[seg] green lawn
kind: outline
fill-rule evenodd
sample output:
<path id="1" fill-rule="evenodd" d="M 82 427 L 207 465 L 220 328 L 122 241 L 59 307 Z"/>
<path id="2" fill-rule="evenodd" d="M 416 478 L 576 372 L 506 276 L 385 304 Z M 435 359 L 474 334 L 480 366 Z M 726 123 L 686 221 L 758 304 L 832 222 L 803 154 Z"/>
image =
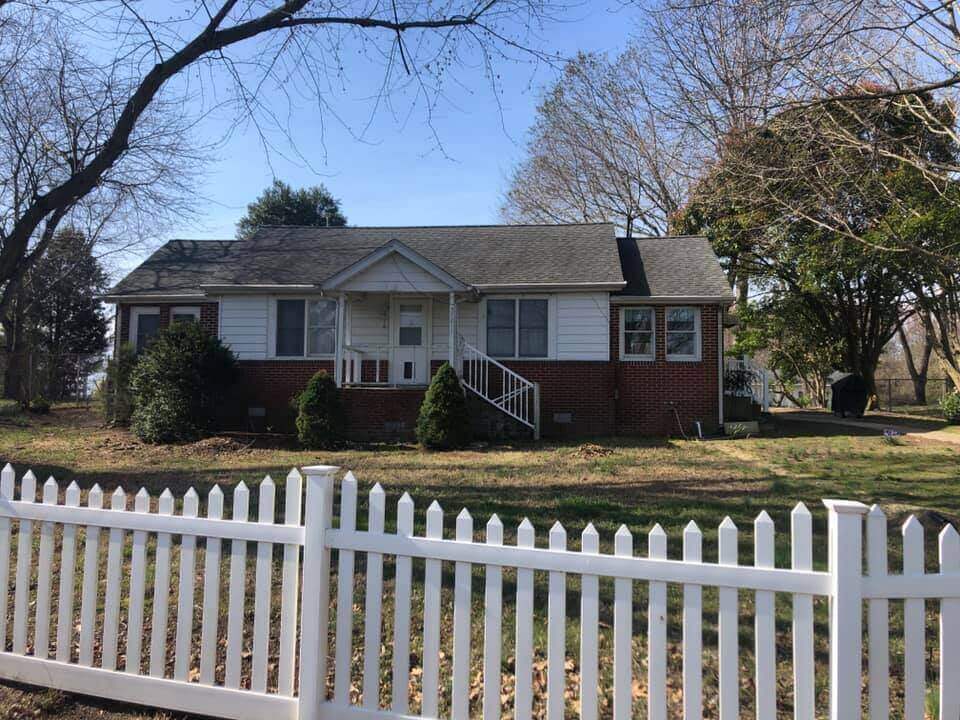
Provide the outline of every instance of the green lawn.
<path id="1" fill-rule="evenodd" d="M 579 533 L 590 520 L 601 534 L 603 552 L 611 552 L 614 531 L 624 522 L 634 534 L 637 553 L 646 553 L 646 532 L 658 521 L 670 536 L 670 557 L 679 557 L 682 527 L 693 518 L 704 531 L 704 557 L 708 562 L 716 559 L 716 526 L 728 514 L 740 529 L 741 563 L 752 563 L 752 519 L 765 508 L 778 526 L 777 563 L 789 564 L 789 512 L 800 499 L 813 511 L 818 541 L 825 535 L 825 514 L 819 501 L 826 496 L 881 503 L 889 513 L 892 536 L 908 513 L 919 512 L 928 530 L 928 566 L 935 569 L 935 535 L 942 521 L 960 518 L 960 496 L 954 488 L 960 472 L 960 447 L 911 439 L 887 440 L 874 431 L 791 422 L 758 439 L 700 441 L 611 439 L 594 444 L 546 444 L 534 447 L 480 448 L 462 452 L 429 454 L 410 447 L 384 446 L 318 453 L 290 449 L 284 441 L 242 437 L 214 438 L 196 444 L 167 447 L 145 447 L 124 431 L 100 428 L 94 416 L 79 409 L 59 409 L 48 417 L 0 417 L 0 461 L 14 463 L 19 474 L 31 466 L 41 480 L 51 473 L 64 485 L 74 479 L 86 490 L 96 481 L 109 494 L 119 483 L 131 494 L 144 485 L 154 498 L 167 486 L 179 497 L 191 485 L 204 496 L 214 484 L 255 483 L 267 473 L 280 483 L 290 467 L 321 462 L 353 470 L 361 485 L 360 527 L 365 526 L 365 493 L 378 481 L 388 492 L 388 526 L 401 493 L 408 490 L 416 502 L 417 533 L 423 533 L 424 509 L 436 498 L 446 511 L 446 531 L 451 534 L 454 516 L 464 506 L 473 513 L 478 540 L 490 514 L 496 512 L 507 527 L 506 542 L 513 543 L 515 526 L 527 516 L 538 530 L 538 545 L 546 545 L 546 531 L 557 518 L 567 527 L 570 548 L 579 548 Z M 0 687 L 0 716 L 68 718 L 166 717 L 52 693 Z M 705 590 L 705 704 L 708 712 L 715 710 L 716 590 Z M 637 584 L 635 598 L 635 664 L 637 717 L 645 717 L 645 587 Z M 784 717 L 791 715 L 790 687 L 789 598 L 778 600 L 780 703 Z M 752 709 L 751 598 L 741 593 L 742 713 Z M 512 692 L 513 574 L 506 572 L 502 693 L 509 711 Z M 570 712 L 576 709 L 578 578 L 568 578 Z M 601 652 L 605 658 L 611 651 L 610 638 L 612 583 L 602 583 Z M 387 563 L 385 601 L 385 638 L 390 634 L 392 563 Z M 609 715 L 610 663 L 603 663 L 601 711 Z M 679 669 L 679 624 L 671 622 L 671 667 Z M 474 573 L 475 616 L 481 612 L 483 571 Z M 545 651 L 543 618 L 538 616 L 534 632 L 539 652 Z M 479 668 L 482 628 L 474 622 L 474 659 Z M 363 563 L 358 563 L 356 603 L 362 607 Z M 444 678 L 449 676 L 450 636 L 445 632 Z M 814 554 L 819 565 L 825 563 L 825 548 L 820 541 Z M 891 569 L 899 567 L 899 553 L 891 543 Z M 671 681 L 671 705 L 679 700 L 678 683 Z M 671 609 L 678 608 L 679 588 L 671 589 Z M 452 588 L 452 568 L 446 568 L 445 593 Z M 545 593 L 546 577 L 537 577 L 537 594 Z M 818 603 L 818 624 L 825 620 L 825 603 Z M 362 621 L 355 623 L 357 646 L 362 639 Z M 384 644 L 384 668 L 390 661 L 390 647 Z M 414 619 L 422 596 L 415 589 Z M 445 604 L 444 627 L 448 625 L 449 604 Z M 415 566 L 415 579 L 422 580 L 422 569 Z M 418 685 L 413 678 L 414 708 Z M 412 654 L 421 652 L 415 639 Z M 894 648 L 898 624 L 894 616 Z"/>

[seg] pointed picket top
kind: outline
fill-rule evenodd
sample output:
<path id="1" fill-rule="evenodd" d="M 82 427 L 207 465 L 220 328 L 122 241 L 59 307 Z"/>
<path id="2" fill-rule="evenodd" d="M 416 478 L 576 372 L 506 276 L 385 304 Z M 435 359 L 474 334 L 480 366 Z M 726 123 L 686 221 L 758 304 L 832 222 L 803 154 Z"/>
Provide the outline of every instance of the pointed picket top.
<path id="1" fill-rule="evenodd" d="M 762 510 L 755 519 L 754 524 L 756 526 L 765 525 L 769 525 L 773 526 L 774 522 L 766 510 Z"/>
<path id="2" fill-rule="evenodd" d="M 135 512 L 144 513 L 149 512 L 150 496 L 146 489 L 142 487 L 136 494 L 134 502 L 134 508 Z"/>
<path id="3" fill-rule="evenodd" d="M 629 529 L 625 524 L 621 524 L 615 534 L 615 538 L 619 538 L 624 537 L 632 539 L 633 535 Z"/>
<path id="4" fill-rule="evenodd" d="M 55 479 L 51 475 L 44 484 L 42 493 L 43 499 L 43 503 L 48 504 L 56 504 L 59 492 L 59 487 Z"/>
<path id="5" fill-rule="evenodd" d="M 524 517 L 517 529 L 517 546 L 533 547 L 535 543 L 535 529 L 534 527 L 527 517 Z"/>
<path id="6" fill-rule="evenodd" d="M 666 537 L 666 533 L 660 524 L 656 523 L 651 529 L 648 534 L 648 536 L 655 537 Z"/>
<path id="7" fill-rule="evenodd" d="M 599 534 L 592 523 L 588 523 L 581 535 L 581 550 L 585 553 L 599 553 Z"/>
<path id="8" fill-rule="evenodd" d="M 398 506 L 402 505 L 407 506 L 407 505 L 412 507 L 414 504 L 413 500 L 409 493 L 405 491 L 401 497 L 398 502 Z"/>
<path id="9" fill-rule="evenodd" d="M 427 512 L 428 518 L 431 513 L 436 513 L 443 514 L 442 506 L 441 506 L 436 499 L 428 506 Z"/>
<path id="10" fill-rule="evenodd" d="M 299 470 L 295 466 L 287 473 L 286 479 L 288 483 L 298 482 L 302 482 L 302 476 Z"/>
<path id="11" fill-rule="evenodd" d="M 922 525 L 915 515 L 911 514 L 903 524 L 902 527 L 902 533 L 904 537 L 918 535 L 922 537 L 924 530 Z"/>
<path id="12" fill-rule="evenodd" d="M 21 481 L 21 500 L 29 502 L 35 502 L 36 498 L 36 486 L 37 480 L 32 470 L 27 470 Z"/>
<path id="13" fill-rule="evenodd" d="M 65 492 L 65 503 L 69 506 L 79 506 L 81 491 L 79 485 L 74 481 L 71 482 Z"/>
<path id="14" fill-rule="evenodd" d="M 464 542 L 468 542 L 472 541 L 473 529 L 473 519 L 467 509 L 463 508 L 456 518 L 456 540 Z"/>
<path id="15" fill-rule="evenodd" d="M 183 516 L 188 517 L 196 517 L 199 509 L 199 496 L 193 487 L 190 487 L 184 496 L 183 503 Z"/>
<path id="16" fill-rule="evenodd" d="M 357 480 L 355 476 L 352 471 L 347 471 L 343 479 L 343 483 L 351 483 L 356 484 Z"/>
<path id="17" fill-rule="evenodd" d="M 720 524 L 719 526 L 719 530 L 736 531 L 738 529 L 736 525 L 729 516 L 726 516 Z"/>
<path id="18" fill-rule="evenodd" d="M 691 520 L 684 529 L 683 536 L 683 557 L 684 561 L 695 562 L 700 562 L 702 558 L 702 540 L 703 536 L 701 531 L 695 522 Z"/>
<path id="19" fill-rule="evenodd" d="M 721 523 L 718 528 L 718 560 L 721 565 L 734 565 L 738 564 L 738 528 L 728 515 Z"/>
<path id="20" fill-rule="evenodd" d="M 174 506 L 174 497 L 169 489 L 165 488 L 161 494 L 158 501 L 158 512 L 162 515 L 172 515 Z"/>
<path id="21" fill-rule="evenodd" d="M 397 504 L 397 534 L 403 536 L 412 536 L 413 532 L 414 502 L 408 492 L 404 492 Z"/>
<path id="22" fill-rule="evenodd" d="M 885 519 L 885 514 L 879 504 L 874 504 L 869 508 L 868 516 L 875 517 L 884 517 Z"/>
<path id="23" fill-rule="evenodd" d="M 260 487 L 262 488 L 265 486 L 274 486 L 275 484 L 270 475 L 268 473 L 261 482 Z"/>
<path id="24" fill-rule="evenodd" d="M 486 540 L 488 544 L 502 545 L 503 539 L 503 524 L 497 515 L 493 514 L 486 525 Z"/>
<path id="25" fill-rule="evenodd" d="M 565 549 L 567 540 L 567 534 L 565 529 L 559 521 L 556 521 L 549 531 L 549 547 L 552 549 Z"/>
<path id="26" fill-rule="evenodd" d="M 294 525 L 299 526 L 301 520 L 303 496 L 303 478 L 299 471 L 295 467 L 286 475 L 284 514 L 284 523 L 288 525 Z"/>
<path id="27" fill-rule="evenodd" d="M 955 571 L 960 570 L 960 536 L 952 524 L 946 524 L 938 535 L 939 555 L 939 560 L 942 571 Z"/>
<path id="28" fill-rule="evenodd" d="M 371 489 L 369 493 L 369 497 L 378 496 L 385 496 L 385 491 L 381 484 L 378 481 Z"/>
<path id="29" fill-rule="evenodd" d="M 524 517 L 518 527 L 518 530 L 529 531 L 533 531 L 534 527 L 528 518 Z"/>
<path id="30" fill-rule="evenodd" d="M 801 501 L 796 504 L 790 514 L 795 517 L 806 516 L 812 516 L 809 510 L 805 504 Z"/>
<path id="31" fill-rule="evenodd" d="M 275 485 L 271 477 L 268 474 L 261 483 L 259 488 L 258 515 L 258 522 L 270 524 L 274 523 L 275 511 Z"/>
<path id="32" fill-rule="evenodd" d="M 5 498 L 12 500 L 14 496 L 15 474 L 15 468 L 8 462 L 0 473 L 0 494 Z"/>
<path id="33" fill-rule="evenodd" d="M 218 484 L 215 484 L 208 493 L 208 505 L 214 502 L 218 502 L 222 503 L 224 498 L 224 494 L 222 490 Z"/>
<path id="34" fill-rule="evenodd" d="M 684 528 L 684 534 L 698 535 L 702 535 L 702 534 L 697 524 L 691 519 Z"/>
<path id="35" fill-rule="evenodd" d="M 614 550 L 616 555 L 623 555 L 628 556 L 632 555 L 633 549 L 633 535 L 624 523 L 622 524 L 615 534 Z"/>
<path id="36" fill-rule="evenodd" d="M 103 503 L 103 494 L 99 484 L 95 484 L 88 493 L 87 500 L 87 506 L 93 508 L 101 508 Z"/>
<path id="37" fill-rule="evenodd" d="M 247 520 L 249 511 L 249 487 L 241 480 L 234 488 L 232 504 L 232 519 L 244 521 Z"/>
<path id="38" fill-rule="evenodd" d="M 111 497 L 111 510 L 126 510 L 126 494 L 122 487 L 123 486 L 118 486 L 112 494 Z"/>
<path id="39" fill-rule="evenodd" d="M 426 516 L 426 531 L 427 537 L 434 538 L 442 538 L 443 530 L 443 511 L 438 502 L 434 500 L 427 509 Z"/>

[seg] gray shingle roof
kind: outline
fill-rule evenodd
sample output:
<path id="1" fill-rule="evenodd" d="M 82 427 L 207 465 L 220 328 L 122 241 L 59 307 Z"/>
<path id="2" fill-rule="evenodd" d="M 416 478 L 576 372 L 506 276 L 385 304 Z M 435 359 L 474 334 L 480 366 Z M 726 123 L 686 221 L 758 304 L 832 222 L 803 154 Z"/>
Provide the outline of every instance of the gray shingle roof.
<path id="1" fill-rule="evenodd" d="M 310 227 L 264 227 L 250 239 L 234 241 L 205 241 L 173 240 L 159 249 L 113 288 L 109 295 L 199 294 L 201 285 L 253 285 L 298 284 L 316 285 L 394 239 L 399 241 L 469 285 L 623 283 L 612 224 L 531 226 L 377 227 L 314 228 Z"/>
<path id="2" fill-rule="evenodd" d="M 469 285 L 604 284 L 628 282 L 621 294 L 730 297 L 730 287 L 708 242 L 702 238 L 616 239 L 612 224 L 572 225 L 312 228 L 308 227 L 266 227 L 247 240 L 171 240 L 111 289 L 109 296 L 202 295 L 202 285 L 317 285 L 392 240 L 397 240 Z"/>
<path id="3" fill-rule="evenodd" d="M 617 243 L 624 276 L 628 285 L 617 294 L 624 296 L 660 296 L 722 298 L 732 302 L 733 296 L 729 282 L 708 240 L 699 236 L 675 236 L 654 238 L 618 238 Z"/>

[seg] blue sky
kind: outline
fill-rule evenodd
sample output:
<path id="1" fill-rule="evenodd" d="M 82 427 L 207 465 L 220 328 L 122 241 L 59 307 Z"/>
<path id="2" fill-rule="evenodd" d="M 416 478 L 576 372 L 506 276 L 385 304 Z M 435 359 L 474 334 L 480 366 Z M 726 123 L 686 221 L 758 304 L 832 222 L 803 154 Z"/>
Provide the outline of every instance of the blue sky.
<path id="1" fill-rule="evenodd" d="M 332 98 L 347 128 L 305 104 L 292 115 L 297 148 L 310 164 L 264 152 L 253 129 L 234 135 L 205 169 L 197 221 L 186 221 L 170 230 L 168 237 L 230 238 L 245 208 L 275 176 L 295 186 L 323 183 L 338 197 L 351 225 L 477 224 L 498 222 L 499 203 L 509 171 L 522 154 L 526 130 L 531 123 L 542 88 L 556 77 L 556 70 L 542 65 L 538 70 L 522 64 L 501 64 L 500 113 L 491 88 L 480 69 L 458 69 L 457 79 L 464 84 L 447 94 L 451 102 L 439 108 L 432 121 L 445 152 L 438 152 L 423 110 L 415 107 L 405 123 L 386 112 L 377 113 L 362 142 L 348 128 L 362 128 L 371 117 L 369 100 L 349 91 Z M 579 50 L 616 53 L 625 47 L 636 21 L 636 9 L 617 0 L 594 0 L 568 9 L 560 20 L 544 27 L 541 35 L 544 48 L 568 57 Z M 359 58 L 346 62 L 346 75 L 358 88 L 378 80 L 382 71 Z M 199 130 L 212 138 L 222 131 L 222 118 L 210 120 Z M 398 97 L 398 111 L 407 112 L 410 102 Z"/>

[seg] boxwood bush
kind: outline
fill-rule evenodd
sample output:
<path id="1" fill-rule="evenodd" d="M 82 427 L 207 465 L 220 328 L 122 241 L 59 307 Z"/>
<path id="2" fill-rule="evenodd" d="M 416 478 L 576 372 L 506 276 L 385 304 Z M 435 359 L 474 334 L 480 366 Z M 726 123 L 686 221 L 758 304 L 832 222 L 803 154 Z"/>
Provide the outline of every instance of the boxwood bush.
<path id="1" fill-rule="evenodd" d="M 130 423 L 134 404 L 130 386 L 132 373 L 137 361 L 137 357 L 134 346 L 129 343 L 122 343 L 115 356 L 107 363 L 105 380 L 97 387 L 97 392 L 103 413 L 105 422 L 110 425 L 126 426 Z"/>
<path id="2" fill-rule="evenodd" d="M 960 424 L 960 391 L 954 391 L 944 396 L 940 401 L 940 409 L 945 419 L 952 424 Z"/>
<path id="3" fill-rule="evenodd" d="M 202 330 L 197 323 L 175 323 L 161 331 L 141 356 L 132 372 L 130 384 L 134 405 L 130 429 L 145 442 L 158 443 L 196 440 L 214 429 L 220 412 L 237 380 L 238 372 L 235 357 L 217 338 Z"/>
<path id="4" fill-rule="evenodd" d="M 345 419 L 337 388 L 334 380 L 325 370 L 321 370 L 312 377 L 304 390 L 297 399 L 298 412 L 295 423 L 299 443 L 309 449 L 327 449 L 338 445 L 342 442 Z"/>
<path id="5" fill-rule="evenodd" d="M 416 429 L 416 438 L 424 447 L 443 450 L 461 448 L 471 441 L 471 424 L 463 389 L 455 372 L 449 363 L 444 363 L 433 378 L 420 408 Z"/>

